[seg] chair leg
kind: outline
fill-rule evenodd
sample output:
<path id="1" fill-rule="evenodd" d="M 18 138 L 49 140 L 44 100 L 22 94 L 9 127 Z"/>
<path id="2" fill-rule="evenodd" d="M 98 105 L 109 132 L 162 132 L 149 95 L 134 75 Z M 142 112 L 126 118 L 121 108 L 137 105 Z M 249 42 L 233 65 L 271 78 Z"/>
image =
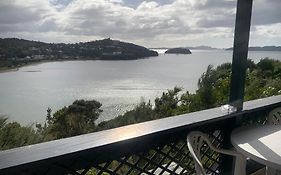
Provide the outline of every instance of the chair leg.
<path id="1" fill-rule="evenodd" d="M 246 175 L 246 158 L 243 156 L 236 156 L 235 160 L 235 164 L 234 175 Z"/>
<path id="2" fill-rule="evenodd" d="M 266 175 L 277 175 L 277 173 L 276 169 L 272 168 L 267 166 L 266 169 Z"/>
<path id="3" fill-rule="evenodd" d="M 196 175 L 206 175 L 205 171 L 202 170 L 200 166 L 196 163 L 195 162 L 195 167 Z"/>

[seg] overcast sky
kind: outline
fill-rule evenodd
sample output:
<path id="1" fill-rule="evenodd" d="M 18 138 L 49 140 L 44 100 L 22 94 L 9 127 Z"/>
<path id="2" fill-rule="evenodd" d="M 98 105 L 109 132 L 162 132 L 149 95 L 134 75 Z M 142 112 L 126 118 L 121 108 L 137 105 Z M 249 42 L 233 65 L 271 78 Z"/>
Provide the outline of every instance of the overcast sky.
<path id="1" fill-rule="evenodd" d="M 169 47 L 182 46 L 211 45 L 209 46 L 224 48 L 231 47 L 233 43 L 233 37 L 236 1 L 232 0 L 156 0 L 152 1 L 136 0 L 0 0 L 0 37 L 15 37 L 50 42 L 65 42 L 69 43 L 107 38 L 117 39 L 135 43 L 149 47 L 156 47 L 165 46 Z M 281 45 L 281 0 L 254 0 L 251 34 L 250 44 L 253 46 L 276 45 Z"/>

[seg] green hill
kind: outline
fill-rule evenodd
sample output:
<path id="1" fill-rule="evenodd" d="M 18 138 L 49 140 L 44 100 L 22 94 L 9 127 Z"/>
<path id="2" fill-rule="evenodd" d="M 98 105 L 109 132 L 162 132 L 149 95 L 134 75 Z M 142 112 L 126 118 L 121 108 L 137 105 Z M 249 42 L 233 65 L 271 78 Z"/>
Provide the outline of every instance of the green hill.
<path id="1" fill-rule="evenodd" d="M 0 67 L 14 67 L 31 62 L 46 60 L 112 60 L 130 60 L 143 58 L 153 56 L 158 56 L 158 53 L 141 46 L 116 40 L 107 39 L 88 42 L 83 42 L 71 44 L 57 43 L 47 43 L 14 38 L 7 38 L 5 39 L 0 39 Z"/>

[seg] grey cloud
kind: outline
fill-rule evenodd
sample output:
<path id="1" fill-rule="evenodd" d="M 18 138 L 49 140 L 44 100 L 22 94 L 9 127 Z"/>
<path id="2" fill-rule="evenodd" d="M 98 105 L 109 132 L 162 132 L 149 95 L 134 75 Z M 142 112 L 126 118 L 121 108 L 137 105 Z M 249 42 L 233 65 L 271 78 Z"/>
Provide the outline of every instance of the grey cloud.
<path id="1" fill-rule="evenodd" d="M 123 0 L 126 5 L 134 8 L 138 7 L 144 0 Z M 173 0 L 153 0 L 156 2 L 161 5 L 173 3 L 175 1 Z"/>
<path id="2" fill-rule="evenodd" d="M 201 27 L 234 27 L 235 14 L 233 14 L 227 13 L 227 10 L 232 9 L 236 6 L 235 2 L 229 1 L 231 2 L 226 2 L 224 1 L 220 3 L 218 1 L 220 0 L 208 0 L 206 4 L 198 7 L 205 10 L 203 11 L 210 15 L 208 16 L 201 15 L 204 17 L 199 20 L 198 21 L 198 25 Z M 270 1 L 262 0 L 257 0 L 253 2 L 252 24 L 253 26 L 258 25 L 265 25 L 270 24 L 281 23 L 281 4 L 280 0 L 268 0 Z M 216 12 L 218 14 L 222 14 L 221 17 L 215 17 Z M 218 8 L 215 10 L 209 7 L 214 7 Z M 209 17 L 213 15 L 215 15 L 211 18 Z M 222 9 L 226 9 L 223 12 Z"/>
<path id="3" fill-rule="evenodd" d="M 252 23 L 254 25 L 264 25 L 268 24 L 281 23 L 281 1 L 279 0 L 257 0 L 253 2 L 253 6 Z"/>
<path id="4" fill-rule="evenodd" d="M 198 8 L 205 9 L 215 8 L 219 9 L 223 8 L 227 9 L 231 9 L 236 7 L 236 5 L 237 1 L 233 0 L 227 0 L 229 1 L 222 0 L 224 1 L 220 0 L 209 0 L 206 2 L 207 3 L 203 5 Z"/>
<path id="5" fill-rule="evenodd" d="M 78 10 L 71 14 L 71 25 L 67 29 L 69 34 L 74 34 L 72 33 L 88 35 L 111 36 L 115 36 L 125 38 L 136 38 L 140 37 L 145 38 L 152 37 L 164 33 L 180 33 L 187 32 L 188 27 L 184 26 L 182 22 L 177 19 L 173 17 L 165 17 L 157 15 L 146 14 L 146 12 L 142 13 L 137 13 L 131 9 L 121 9 L 120 8 L 121 12 L 108 8 L 107 4 L 99 5 L 96 4 L 86 10 Z M 126 12 L 121 10 L 128 10 Z"/>
<path id="6" fill-rule="evenodd" d="M 213 36 L 221 36 L 231 38 L 233 33 L 231 30 L 234 26 L 236 1 L 230 0 L 154 0 L 154 2 L 141 0 L 123 0 L 123 2 L 116 0 L 29 0 L 24 5 L 23 0 L 14 0 L 3 3 L 0 2 L 0 28 L 1 36 L 19 32 L 24 32 L 32 34 L 33 32 L 42 33 L 56 33 L 58 37 L 61 34 L 65 38 L 93 37 L 100 38 L 109 37 L 134 41 L 139 40 L 156 40 L 160 38 L 171 37 L 170 40 L 180 40 L 191 37 L 202 39 Z M 281 5 L 280 0 L 255 0 L 253 11 L 253 28 L 258 25 L 263 25 L 281 23 Z M 252 32 L 258 32 L 259 28 L 257 28 Z M 11 3 L 18 1 L 22 2 L 20 3 Z"/>
<path id="7" fill-rule="evenodd" d="M 54 15 L 51 7 L 45 5 L 48 5 L 48 3 L 41 1 L 33 1 L 35 2 L 30 1 L 26 1 L 26 3 L 24 3 L 20 0 L 20 1 L 15 0 L 13 1 L 0 2 L 0 32 L 5 33 L 12 32 L 16 33 L 17 32 L 28 32 L 32 33 L 37 32 L 44 32 L 55 29 L 55 26 L 50 24 L 55 21 L 53 20 L 51 23 L 51 19 L 53 15 Z"/>
<path id="8" fill-rule="evenodd" d="M 37 28 L 36 26 L 35 28 L 33 23 L 18 23 L 14 24 L 0 24 L 0 32 L 3 33 L 20 32 L 37 32 Z"/>
<path id="9" fill-rule="evenodd" d="M 235 21 L 235 15 L 227 15 L 222 18 L 217 18 L 219 19 L 213 18 L 215 19 L 210 19 L 204 18 L 199 20 L 197 24 L 198 24 L 198 26 L 206 28 L 217 27 L 225 27 L 229 28 L 234 27 Z"/>
<path id="10" fill-rule="evenodd" d="M 22 30 L 22 28 L 16 24 L 0 24 L 0 33 L 16 32 L 21 32 Z"/>
<path id="11" fill-rule="evenodd" d="M 9 24 L 22 23 L 39 20 L 40 18 L 40 17 L 37 12 L 32 11 L 29 9 L 24 8 L 18 5 L 10 4 L 8 5 L 4 5 L 0 6 L 0 24 Z"/>
<path id="12" fill-rule="evenodd" d="M 41 23 L 37 25 L 37 32 L 45 32 L 56 31 L 60 30 L 59 25 L 57 24 L 55 19 L 49 18 L 51 19 L 47 19 L 45 20 Z"/>
<path id="13" fill-rule="evenodd" d="M 93 6 L 93 7 L 86 10 L 79 10 L 74 12 L 70 14 L 70 18 L 68 22 L 67 26 L 65 29 L 68 34 L 74 34 L 93 35 L 97 35 L 101 36 L 108 35 L 111 33 L 109 32 L 114 32 L 118 33 L 122 32 L 124 28 L 122 27 L 127 25 L 127 22 L 125 18 L 124 20 L 124 15 L 108 11 L 110 10 L 103 6 Z"/>

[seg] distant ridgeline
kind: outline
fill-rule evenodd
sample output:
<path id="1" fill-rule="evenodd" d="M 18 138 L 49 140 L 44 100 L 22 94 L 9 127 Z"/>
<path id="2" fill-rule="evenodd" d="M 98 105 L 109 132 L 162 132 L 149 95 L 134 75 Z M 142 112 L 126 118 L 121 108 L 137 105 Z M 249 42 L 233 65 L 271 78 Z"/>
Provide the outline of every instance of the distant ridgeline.
<path id="1" fill-rule="evenodd" d="M 17 62 L 22 61 L 29 61 L 52 60 L 71 60 L 75 59 L 82 60 L 80 59 L 95 60 L 125 60 L 138 59 L 146 57 L 154 56 L 158 56 L 158 53 L 141 46 L 130 43 L 123 42 L 116 40 L 107 39 L 88 42 L 83 42 L 72 44 L 56 43 L 48 43 L 12 38 L 5 39 L 0 39 L 0 68 L 2 63 L 2 67 L 5 62 L 12 64 L 11 61 Z"/>
<path id="2" fill-rule="evenodd" d="M 263 47 L 249 47 L 249 51 L 281 51 L 281 46 L 265 46 Z M 229 49 L 225 49 L 228 50 L 233 50 L 233 48 L 227 48 Z"/>

